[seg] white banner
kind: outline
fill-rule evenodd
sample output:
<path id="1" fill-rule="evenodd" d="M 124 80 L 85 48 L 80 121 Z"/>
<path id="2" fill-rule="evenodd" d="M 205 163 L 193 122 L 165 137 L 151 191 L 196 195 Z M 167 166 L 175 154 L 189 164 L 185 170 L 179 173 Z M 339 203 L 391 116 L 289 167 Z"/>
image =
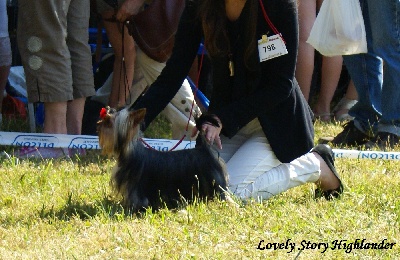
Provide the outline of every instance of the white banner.
<path id="1" fill-rule="evenodd" d="M 99 145 L 98 138 L 97 136 L 83 135 L 71 135 L 55 134 L 33 133 L 7 132 L 0 132 L 0 145 L 15 146 L 38 147 L 46 147 L 53 148 L 57 147 L 68 148 L 81 148 L 89 150 L 96 149 L 101 149 Z M 160 139 L 150 139 L 144 138 L 144 141 L 153 148 L 160 151 L 168 151 L 178 143 L 178 140 Z M 187 141 L 183 141 L 174 149 L 187 149 L 195 147 L 195 142 Z"/>
<path id="2" fill-rule="evenodd" d="M 33 133 L 7 132 L 0 132 L 0 145 L 15 146 L 40 147 L 51 147 L 74 148 L 81 148 L 89 150 L 97 149 L 101 149 L 99 145 L 97 136 L 83 135 L 69 135 L 55 134 Z M 400 152 L 365 151 L 337 149 L 333 149 L 336 158 L 361 159 L 390 160 L 400 160 Z M 145 142 L 154 149 L 161 151 L 168 151 L 178 144 L 178 140 L 162 139 L 152 139 L 144 138 Z M 195 148 L 195 141 L 182 141 L 174 150 Z"/>
<path id="3" fill-rule="evenodd" d="M 366 159 L 387 160 L 400 160 L 400 152 L 392 152 L 372 151 L 367 151 L 351 150 L 337 149 L 333 149 L 336 158 L 340 158 L 359 159 Z"/>

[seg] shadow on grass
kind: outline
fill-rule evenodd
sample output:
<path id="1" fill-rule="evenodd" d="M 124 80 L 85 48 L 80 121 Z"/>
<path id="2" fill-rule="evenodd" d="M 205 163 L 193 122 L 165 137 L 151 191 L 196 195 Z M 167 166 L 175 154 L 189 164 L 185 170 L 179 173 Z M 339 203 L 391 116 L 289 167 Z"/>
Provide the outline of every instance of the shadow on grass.
<path id="1" fill-rule="evenodd" d="M 108 198 L 103 198 L 102 200 L 98 200 L 92 203 L 89 203 L 73 201 L 70 195 L 69 199 L 63 207 L 57 210 L 53 208 L 48 209 L 44 204 L 39 214 L 40 218 L 44 219 L 53 220 L 69 221 L 73 219 L 77 219 L 84 220 L 92 219 L 96 217 L 110 219 L 120 219 L 122 215 L 124 217 L 129 216 L 129 212 L 126 212 L 124 208 L 116 201 L 112 199 Z"/>
<path id="2" fill-rule="evenodd" d="M 207 204 L 213 201 L 197 200 L 190 203 L 184 202 L 178 206 L 171 208 L 165 206 L 155 209 L 150 207 L 139 210 L 135 210 L 127 208 L 121 205 L 118 200 L 108 197 L 104 197 L 100 200 L 89 203 L 73 201 L 71 194 L 64 206 L 58 209 L 48 208 L 44 205 L 38 214 L 41 219 L 52 221 L 70 221 L 74 219 L 85 220 L 89 220 L 95 218 L 113 220 L 122 221 L 132 217 L 142 219 L 149 215 L 154 215 L 164 211 L 175 212 L 186 209 L 187 206 L 195 207 L 203 204 Z"/>

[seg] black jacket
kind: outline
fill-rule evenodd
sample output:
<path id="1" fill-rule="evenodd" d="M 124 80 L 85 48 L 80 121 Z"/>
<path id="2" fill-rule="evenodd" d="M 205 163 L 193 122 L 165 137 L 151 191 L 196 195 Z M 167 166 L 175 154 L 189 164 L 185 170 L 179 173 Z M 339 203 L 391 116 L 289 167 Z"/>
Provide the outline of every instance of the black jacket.
<path id="1" fill-rule="evenodd" d="M 228 23 L 230 37 L 235 66 L 235 74 L 233 78 L 229 76 L 228 57 L 211 57 L 213 72 L 213 89 L 210 101 L 209 112 L 218 115 L 223 125 L 222 134 L 232 138 L 242 127 L 257 117 L 274 152 L 279 160 L 284 163 L 289 162 L 312 150 L 314 133 L 311 111 L 299 88 L 294 76 L 298 44 L 298 30 L 296 0 L 263 0 L 264 6 L 271 21 L 284 38 L 288 54 L 263 62 L 259 62 L 258 49 L 250 59 L 250 66 L 246 66 L 243 61 L 244 37 L 246 30 L 244 23 L 248 16 L 248 3 L 255 0 L 248 0 L 238 21 Z M 203 35 L 199 21 L 195 19 L 196 15 L 196 4 L 198 0 L 189 0 L 182 15 L 175 40 L 175 44 L 172 55 L 163 71 L 144 96 L 137 104 L 135 108 L 147 107 L 146 121 L 146 126 L 161 112 L 178 91 L 190 68 L 195 57 Z M 257 33 L 256 43 L 263 34 L 274 35 L 273 31 L 268 25 L 262 13 L 260 6 L 258 6 Z M 250 71 L 247 67 L 256 68 Z"/>

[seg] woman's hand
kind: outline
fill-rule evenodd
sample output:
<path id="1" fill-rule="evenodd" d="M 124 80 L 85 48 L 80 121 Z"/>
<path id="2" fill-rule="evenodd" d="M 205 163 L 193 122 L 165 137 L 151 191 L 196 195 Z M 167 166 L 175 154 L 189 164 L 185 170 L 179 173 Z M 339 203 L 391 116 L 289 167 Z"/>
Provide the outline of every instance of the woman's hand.
<path id="1" fill-rule="evenodd" d="M 222 145 L 220 137 L 220 133 L 222 129 L 222 124 L 220 120 L 215 116 L 212 117 L 218 122 L 218 125 L 215 124 L 207 121 L 201 124 L 201 132 L 204 133 L 206 140 L 212 145 L 215 141 L 216 146 L 220 149 L 222 149 Z M 194 127 L 192 131 L 192 137 L 195 137 L 198 131 L 197 127 Z"/>
<path id="2" fill-rule="evenodd" d="M 121 6 L 118 11 L 116 15 L 116 19 L 121 22 L 125 22 L 130 16 L 135 15 L 139 12 L 144 2 L 144 0 L 126 0 Z"/>

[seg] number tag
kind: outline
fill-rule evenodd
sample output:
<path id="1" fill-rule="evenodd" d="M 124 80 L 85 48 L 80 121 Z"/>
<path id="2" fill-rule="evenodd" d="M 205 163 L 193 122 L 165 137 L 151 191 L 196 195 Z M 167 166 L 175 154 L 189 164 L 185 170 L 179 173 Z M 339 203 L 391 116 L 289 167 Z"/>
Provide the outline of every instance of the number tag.
<path id="1" fill-rule="evenodd" d="M 285 44 L 281 37 L 278 34 L 268 37 L 264 34 L 260 40 L 258 40 L 258 45 L 260 62 L 263 62 L 267 60 L 271 59 L 287 54 L 288 52 Z"/>

